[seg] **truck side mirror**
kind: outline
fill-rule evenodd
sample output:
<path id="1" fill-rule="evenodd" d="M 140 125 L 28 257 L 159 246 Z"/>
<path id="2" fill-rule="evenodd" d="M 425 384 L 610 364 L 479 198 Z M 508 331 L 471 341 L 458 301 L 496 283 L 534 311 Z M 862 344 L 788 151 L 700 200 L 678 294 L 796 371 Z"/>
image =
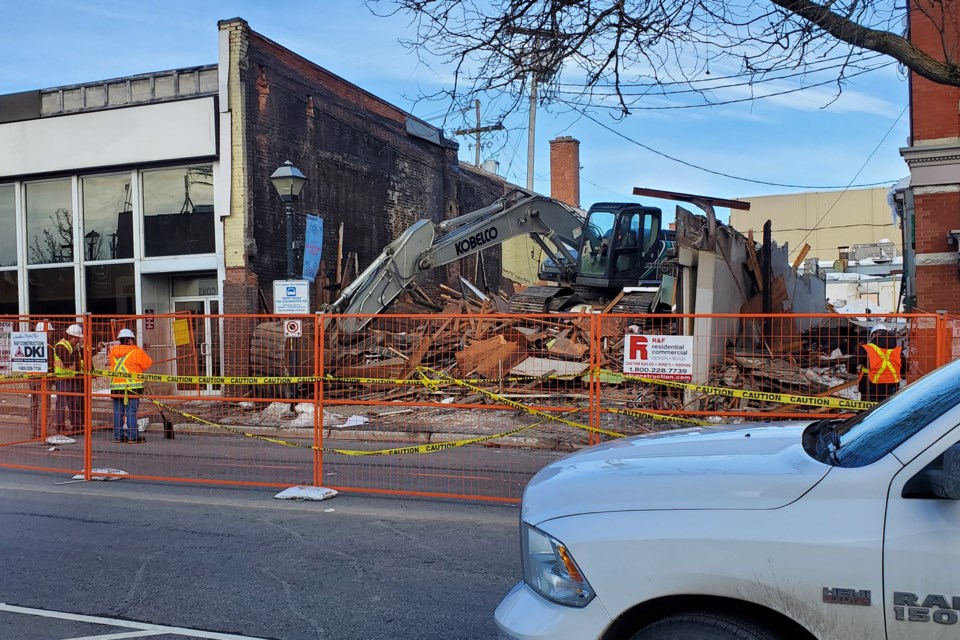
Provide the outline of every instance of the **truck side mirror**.
<path id="1" fill-rule="evenodd" d="M 960 443 L 951 446 L 945 451 L 943 461 L 943 472 L 942 481 L 943 497 L 956 500 L 960 500 Z"/>

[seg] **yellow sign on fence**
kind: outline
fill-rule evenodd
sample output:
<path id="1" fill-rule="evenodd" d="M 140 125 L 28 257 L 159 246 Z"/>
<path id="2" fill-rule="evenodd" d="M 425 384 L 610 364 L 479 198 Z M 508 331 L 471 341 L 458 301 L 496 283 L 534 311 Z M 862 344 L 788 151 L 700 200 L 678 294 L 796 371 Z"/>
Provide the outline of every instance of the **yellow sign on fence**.
<path id="1" fill-rule="evenodd" d="M 175 346 L 183 346 L 191 344 L 189 320 L 185 319 L 178 319 L 173 321 L 173 334 Z"/>

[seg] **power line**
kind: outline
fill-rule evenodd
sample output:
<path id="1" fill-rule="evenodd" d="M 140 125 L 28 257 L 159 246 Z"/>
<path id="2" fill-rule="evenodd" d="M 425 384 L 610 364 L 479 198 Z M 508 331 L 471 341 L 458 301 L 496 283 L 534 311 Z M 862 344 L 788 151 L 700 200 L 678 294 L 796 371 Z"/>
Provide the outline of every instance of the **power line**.
<path id="1" fill-rule="evenodd" d="M 679 85 L 689 85 L 697 83 L 704 83 L 715 82 L 719 80 L 729 80 L 750 77 L 787 70 L 774 68 L 760 72 L 748 72 L 723 76 L 712 76 L 708 78 L 702 78 L 682 80 L 661 81 L 645 83 L 631 83 L 621 84 L 618 86 L 629 88 L 636 88 Z M 833 62 L 839 60 L 850 60 L 854 63 L 881 57 L 885 54 L 865 53 L 857 53 L 855 58 L 849 55 L 841 55 L 823 59 L 814 63 L 798 74 L 810 73 L 810 74 L 844 65 L 831 65 L 820 67 L 816 67 L 812 65 Z M 582 83 L 558 83 L 558 86 L 582 86 Z M 596 85 L 600 86 L 615 86 L 613 85 Z"/>
<path id="2" fill-rule="evenodd" d="M 640 107 L 630 106 L 627 110 L 669 110 L 699 108 L 721 106 L 746 102 L 752 102 L 762 99 L 781 96 L 836 83 L 836 79 L 830 80 L 778 92 L 723 101 L 696 104 Z M 864 69 L 856 73 L 848 74 L 845 78 L 853 78 L 886 67 L 896 65 L 895 61 Z M 614 110 L 622 110 L 622 106 L 614 105 L 593 105 L 597 108 L 604 108 Z M 560 100 L 565 104 L 576 109 L 576 103 Z"/>
<path id="3" fill-rule="evenodd" d="M 887 180 L 868 183 L 841 185 L 803 185 L 772 182 L 742 177 L 710 169 L 672 156 L 631 138 L 601 122 L 580 108 L 571 105 L 572 109 L 599 126 L 633 144 L 674 162 L 708 173 L 731 179 L 749 183 L 787 188 L 802 189 L 848 189 L 854 187 L 866 187 L 892 183 L 897 180 Z M 896 125 L 903 113 L 903 111 L 894 123 Z"/>
<path id="4" fill-rule="evenodd" d="M 896 119 L 862 164 L 847 186 L 840 192 L 837 198 L 813 227 L 797 244 L 801 246 L 815 229 L 819 228 L 820 224 L 838 203 L 843 196 L 851 187 L 853 182 L 858 177 L 877 151 L 893 130 L 909 107 L 909 105 L 906 105 Z"/>
<path id="5" fill-rule="evenodd" d="M 755 86 L 763 83 L 784 80 L 800 76 L 810 75 L 807 71 L 785 75 L 701 88 L 691 88 L 657 92 L 653 95 L 674 95 L 690 93 L 700 93 L 744 86 Z M 857 73 L 848 74 L 843 77 L 851 77 L 893 65 L 894 61 L 866 67 L 855 66 L 851 68 L 858 69 Z M 651 95 L 649 90 L 642 93 L 615 92 L 600 94 L 591 92 L 591 95 L 606 96 L 614 96 L 618 95 L 629 96 L 642 96 Z M 572 95 L 581 95 L 584 91 L 573 91 L 559 90 L 557 94 Z M 806 85 L 800 89 L 825 84 L 832 84 L 838 80 L 835 78 L 816 85 Z M 836 68 L 850 65 L 835 65 L 821 70 Z M 655 84 L 648 88 L 656 88 Z M 612 86 L 605 88 L 613 90 Z M 876 57 L 885 57 L 878 54 Z"/>

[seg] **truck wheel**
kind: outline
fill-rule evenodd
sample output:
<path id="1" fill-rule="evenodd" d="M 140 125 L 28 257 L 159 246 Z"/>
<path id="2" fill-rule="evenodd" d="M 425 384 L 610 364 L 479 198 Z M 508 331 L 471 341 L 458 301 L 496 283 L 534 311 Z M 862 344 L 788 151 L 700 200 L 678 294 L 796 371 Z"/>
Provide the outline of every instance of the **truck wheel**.
<path id="1" fill-rule="evenodd" d="M 630 640 L 778 640 L 777 636 L 745 620 L 726 615 L 702 612 L 698 613 L 683 613 L 668 616 L 645 627 L 633 636 Z"/>

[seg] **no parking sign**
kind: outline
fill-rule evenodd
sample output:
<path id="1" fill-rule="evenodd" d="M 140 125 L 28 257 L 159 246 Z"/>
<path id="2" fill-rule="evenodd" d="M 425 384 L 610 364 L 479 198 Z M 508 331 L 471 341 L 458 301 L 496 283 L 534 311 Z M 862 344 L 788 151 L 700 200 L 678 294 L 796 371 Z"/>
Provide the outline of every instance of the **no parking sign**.
<path id="1" fill-rule="evenodd" d="M 302 337 L 302 320 L 284 320 L 284 334 L 285 338 L 297 338 Z"/>

